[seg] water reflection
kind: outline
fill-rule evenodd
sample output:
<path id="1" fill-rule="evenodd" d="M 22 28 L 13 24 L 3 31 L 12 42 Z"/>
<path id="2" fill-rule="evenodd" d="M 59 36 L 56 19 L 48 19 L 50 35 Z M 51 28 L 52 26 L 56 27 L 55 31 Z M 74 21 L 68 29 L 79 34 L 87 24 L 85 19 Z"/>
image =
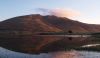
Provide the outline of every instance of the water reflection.
<path id="1" fill-rule="evenodd" d="M 89 58 L 100 57 L 100 55 L 99 57 L 100 53 L 94 52 L 80 51 L 70 50 L 72 51 L 67 51 L 65 50 L 69 48 L 74 49 L 77 47 L 79 47 L 83 45 L 90 44 L 95 44 L 93 43 L 99 44 L 100 42 L 99 38 L 92 38 L 89 36 L 73 35 L 55 35 L 53 36 L 49 35 L 45 35 L 47 36 L 41 35 L 43 36 L 33 36 L 29 38 L 29 37 L 13 38 L 2 38 L 1 42 L 0 40 L 1 45 L 0 46 L 4 47 L 4 48 L 0 48 L 0 58 Z M 15 51 L 21 52 L 22 53 L 19 53 L 15 52 L 12 52 Z M 100 47 L 98 47 L 96 48 L 100 50 Z M 10 49 L 8 50 L 4 49 L 5 48 Z M 30 53 L 31 54 L 25 54 L 24 53 Z M 37 56 L 36 53 L 39 53 Z M 95 48 L 90 49 L 92 50 Z M 14 50 L 12 51 L 9 51 L 10 50 Z M 47 52 L 49 53 L 46 53 Z"/>
<path id="2" fill-rule="evenodd" d="M 19 53 L 7 50 L 3 48 L 0 48 L 0 58 L 80 58 L 81 56 L 80 57 L 81 53 L 80 55 L 78 51 L 77 51 L 71 50 L 73 51 L 62 51 L 58 52 L 46 53 L 42 53 L 37 55 L 31 54 L 29 54 Z"/>
<path id="3" fill-rule="evenodd" d="M 77 52 L 79 51 L 65 51 L 61 52 L 58 52 L 54 53 L 52 58 L 82 58 L 82 55 Z"/>
<path id="4" fill-rule="evenodd" d="M 100 40 L 94 38 L 86 37 L 76 37 L 72 38 L 74 37 L 70 37 L 56 36 L 47 36 L 43 37 L 45 36 L 37 37 L 38 36 L 35 37 L 34 35 L 34 38 L 27 38 L 15 39 L 17 38 L 13 39 L 8 40 L 10 39 L 4 39 L 0 41 L 0 46 L 1 46 L 7 49 L 20 52 L 25 53 L 32 53 L 30 54 L 39 53 L 51 52 L 58 51 L 63 51 L 67 49 L 80 47 L 81 46 L 88 44 L 93 44 L 91 43 L 95 44 L 93 43 L 100 44 Z"/>
<path id="5" fill-rule="evenodd" d="M 42 53 L 37 55 L 33 54 L 27 54 L 21 53 L 10 51 L 6 49 L 2 48 L 0 48 L 0 58 L 100 58 L 100 53 L 99 52 L 95 52 L 89 51 L 90 52 L 86 51 L 78 51 L 74 50 L 68 51 L 62 51 L 49 53 Z"/>

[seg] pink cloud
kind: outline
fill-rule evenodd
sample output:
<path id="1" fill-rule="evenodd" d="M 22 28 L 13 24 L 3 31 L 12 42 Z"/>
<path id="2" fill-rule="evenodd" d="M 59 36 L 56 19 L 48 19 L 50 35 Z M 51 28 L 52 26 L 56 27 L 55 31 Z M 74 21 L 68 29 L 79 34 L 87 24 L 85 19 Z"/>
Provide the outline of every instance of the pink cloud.
<path id="1" fill-rule="evenodd" d="M 72 9 L 67 9 L 69 8 L 65 9 L 59 8 L 51 9 L 39 8 L 37 9 L 41 12 L 42 12 L 43 15 L 54 15 L 60 17 L 66 17 L 70 18 L 78 16 L 80 16 L 80 12 L 77 11 Z"/>

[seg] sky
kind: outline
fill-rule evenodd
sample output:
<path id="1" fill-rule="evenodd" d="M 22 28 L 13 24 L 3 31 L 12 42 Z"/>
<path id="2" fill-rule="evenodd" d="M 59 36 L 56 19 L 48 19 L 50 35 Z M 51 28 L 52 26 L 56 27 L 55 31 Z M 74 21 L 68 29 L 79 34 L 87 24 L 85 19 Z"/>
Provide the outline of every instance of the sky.
<path id="1" fill-rule="evenodd" d="M 69 16 L 67 17 L 73 20 L 81 21 L 82 22 L 92 24 L 100 24 L 100 0 L 0 0 L 0 21 L 2 21 L 13 17 L 25 15 L 34 14 L 41 12 L 37 9 L 47 9 L 51 11 L 52 11 L 53 14 L 58 14 L 58 13 L 54 13 L 53 10 L 57 11 L 60 10 L 60 12 L 62 12 L 64 13 L 60 13 L 61 14 L 65 13 L 63 12 L 65 11 L 66 14 L 65 15 Z M 74 13 L 74 15 L 71 14 Z M 65 9 L 67 10 L 66 12 Z M 70 14 L 71 16 L 68 15 Z"/>

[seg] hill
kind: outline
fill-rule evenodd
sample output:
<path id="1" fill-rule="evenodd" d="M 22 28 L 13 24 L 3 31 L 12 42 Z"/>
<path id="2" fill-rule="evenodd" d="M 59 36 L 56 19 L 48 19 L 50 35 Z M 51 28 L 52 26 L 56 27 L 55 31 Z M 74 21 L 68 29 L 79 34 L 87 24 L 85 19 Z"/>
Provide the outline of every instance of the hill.
<path id="1" fill-rule="evenodd" d="M 61 31 L 65 31 L 72 30 L 74 32 L 100 32 L 100 25 L 90 24 L 88 24 L 72 20 L 67 18 L 63 18 L 54 16 L 46 15 L 48 16 L 44 16 L 37 14 L 33 14 L 35 15 L 29 15 L 16 17 L 3 21 L 0 23 L 0 29 L 3 30 L 7 30 L 5 29 L 10 30 L 26 30 L 35 32 L 39 31 L 37 32 L 41 32 L 48 31 L 46 32 L 51 31 L 57 32 Z M 35 27 L 37 28 L 34 28 Z"/>

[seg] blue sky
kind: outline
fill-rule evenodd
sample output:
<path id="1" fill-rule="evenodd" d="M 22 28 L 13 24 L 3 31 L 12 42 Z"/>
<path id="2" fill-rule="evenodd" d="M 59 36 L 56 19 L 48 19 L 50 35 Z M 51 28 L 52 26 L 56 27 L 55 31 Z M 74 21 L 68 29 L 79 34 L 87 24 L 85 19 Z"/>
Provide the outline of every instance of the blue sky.
<path id="1" fill-rule="evenodd" d="M 100 24 L 99 21 L 100 23 L 100 0 L 0 0 L 0 21 L 10 18 L 18 16 L 32 14 L 37 13 L 36 9 L 39 8 L 53 9 L 56 8 L 68 8 L 79 11 L 81 14 L 78 18 L 77 16 L 75 19 L 72 20 L 76 20 L 87 23 Z"/>

